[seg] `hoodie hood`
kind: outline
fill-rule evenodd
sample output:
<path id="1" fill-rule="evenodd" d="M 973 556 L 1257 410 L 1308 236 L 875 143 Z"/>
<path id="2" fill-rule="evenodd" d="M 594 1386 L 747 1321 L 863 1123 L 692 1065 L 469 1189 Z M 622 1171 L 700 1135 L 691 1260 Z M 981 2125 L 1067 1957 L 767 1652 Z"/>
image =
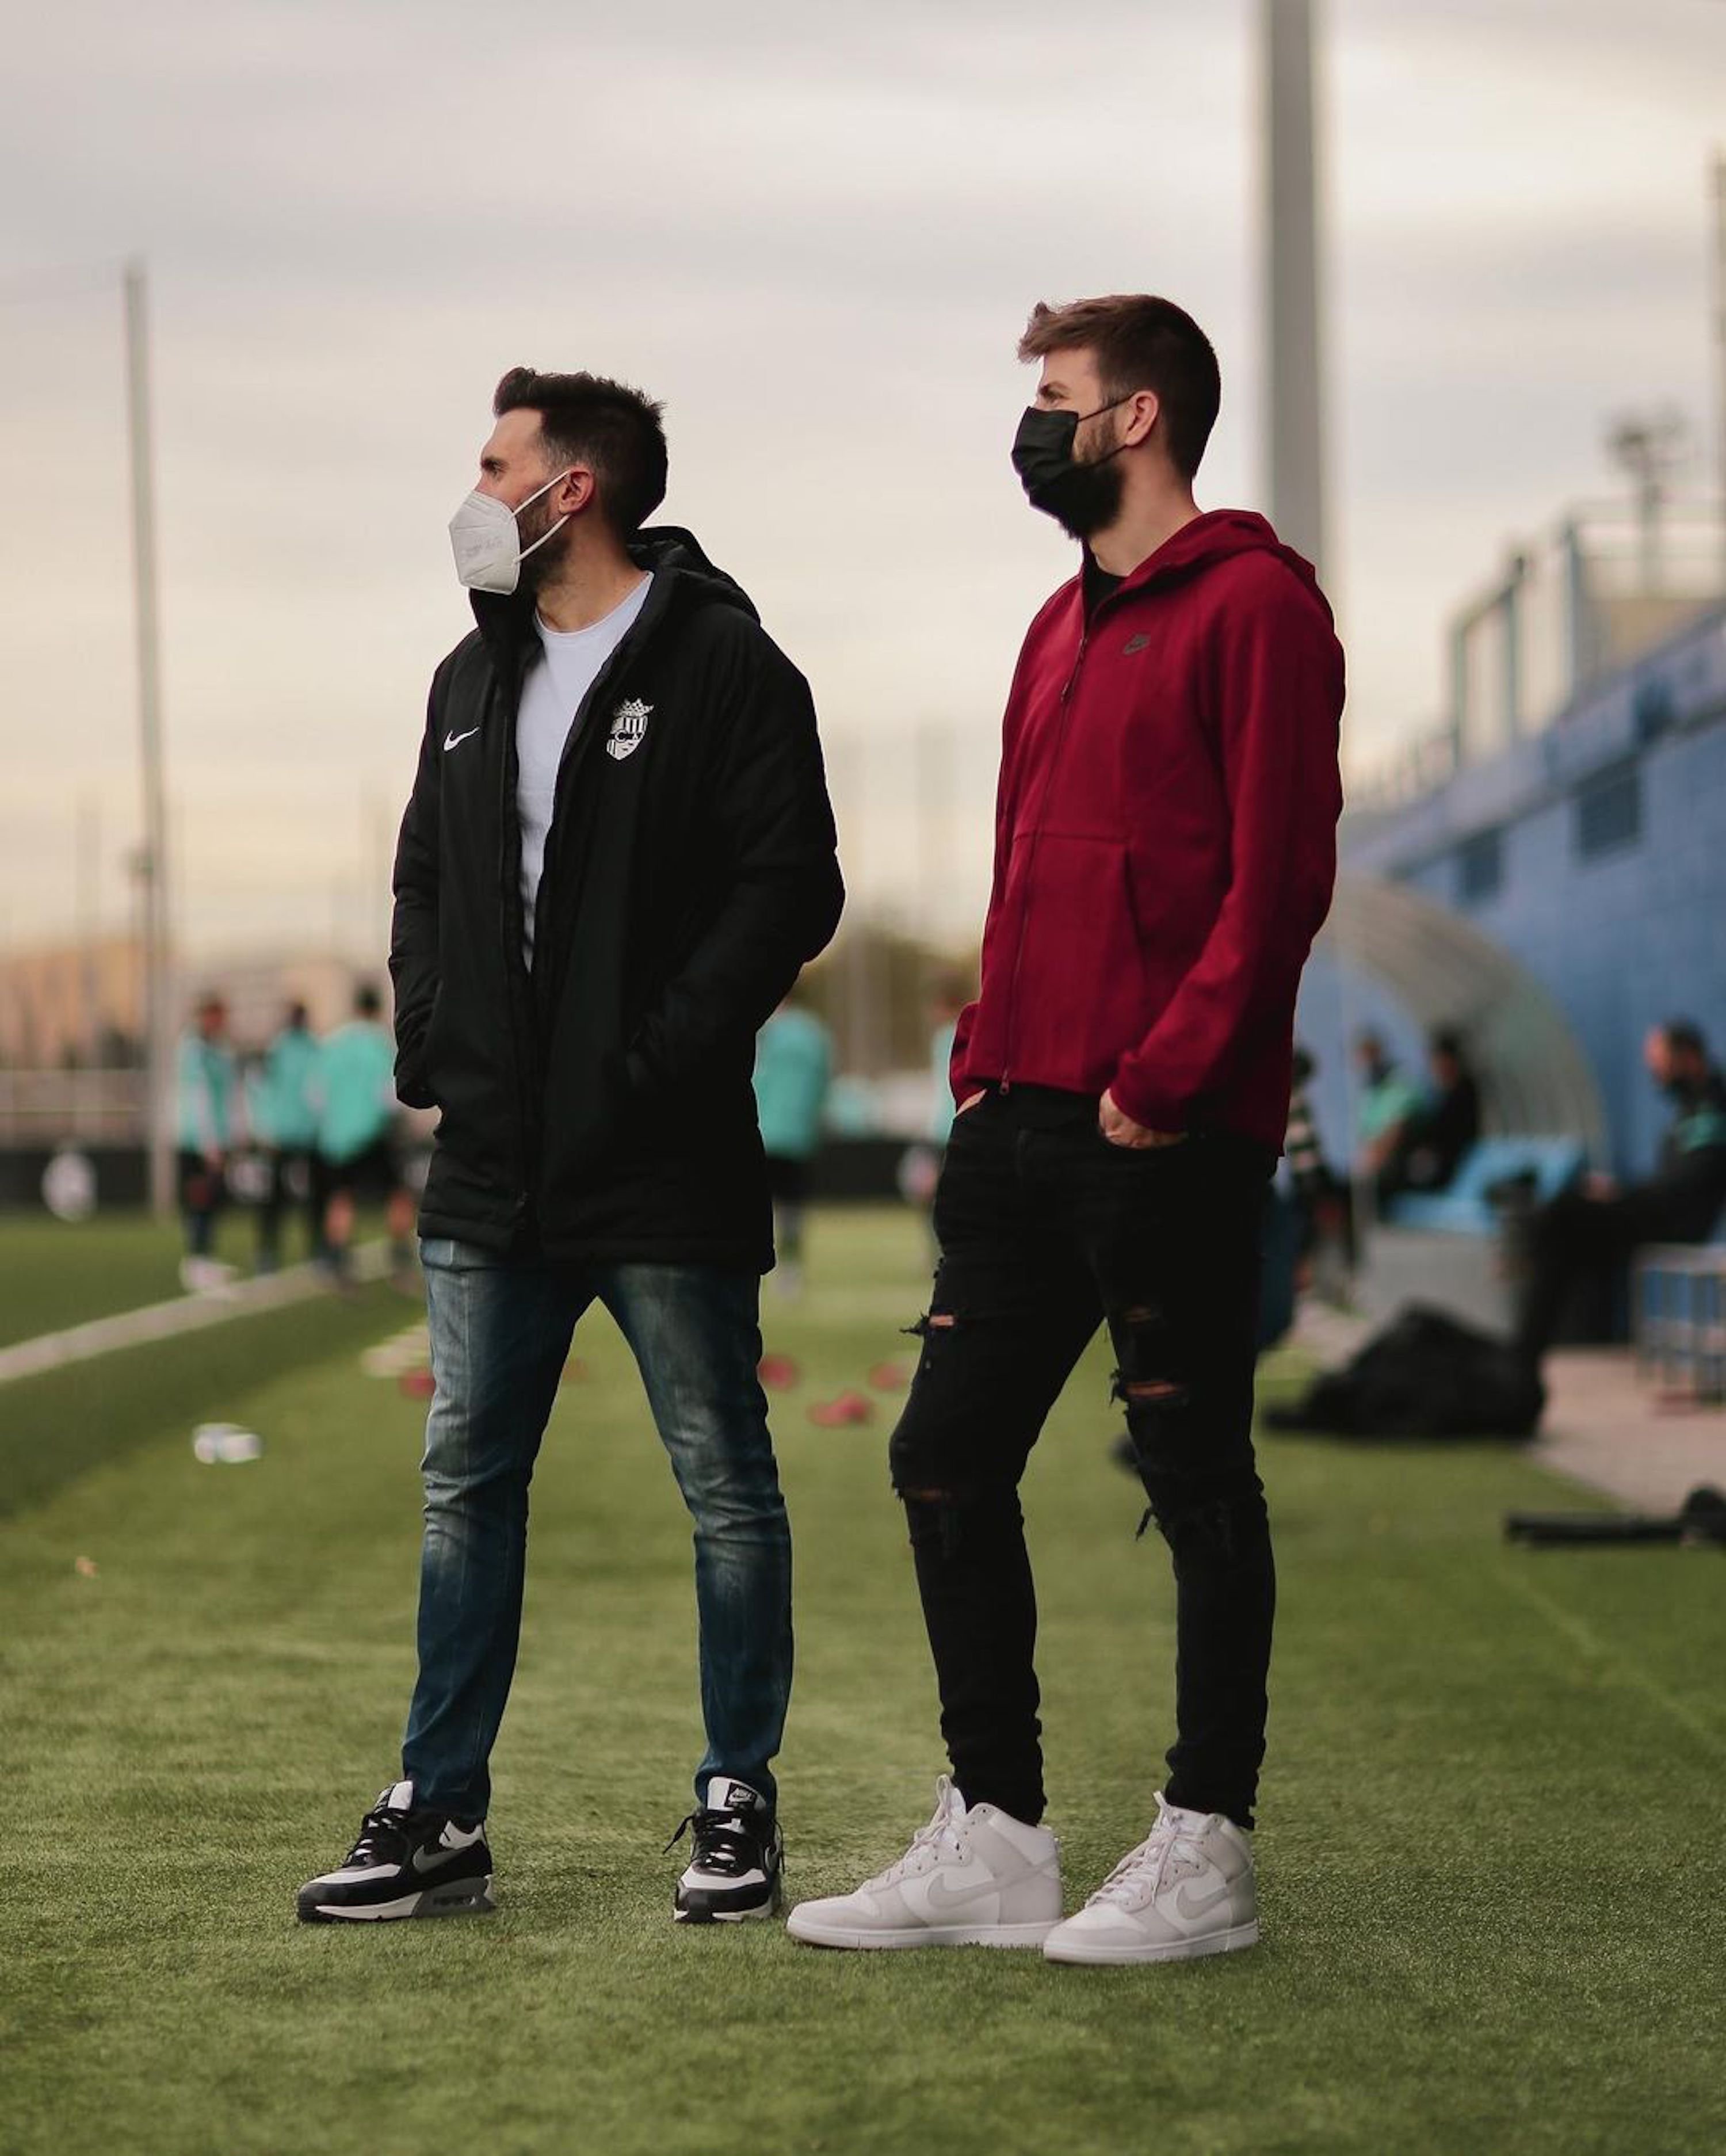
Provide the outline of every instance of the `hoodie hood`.
<path id="1" fill-rule="evenodd" d="M 1170 583 L 1199 573 L 1218 563 L 1251 553 L 1269 553 L 1289 569 L 1330 621 L 1332 611 L 1319 586 L 1313 566 L 1296 551 L 1282 542 L 1269 521 L 1256 512 L 1231 509 L 1204 512 L 1175 532 L 1123 580 L 1118 592 L 1137 591 L 1154 585 Z"/>
<path id="2" fill-rule="evenodd" d="M 672 587 L 676 603 L 727 605 L 758 622 L 759 618 L 753 602 L 737 580 L 711 562 L 693 534 L 683 527 L 670 525 L 642 528 L 628 544 L 630 559 Z M 525 644 L 532 632 L 536 599 L 532 588 L 520 586 L 515 593 L 501 594 L 473 591 L 470 596 L 475 623 L 487 639 L 512 644 Z"/>

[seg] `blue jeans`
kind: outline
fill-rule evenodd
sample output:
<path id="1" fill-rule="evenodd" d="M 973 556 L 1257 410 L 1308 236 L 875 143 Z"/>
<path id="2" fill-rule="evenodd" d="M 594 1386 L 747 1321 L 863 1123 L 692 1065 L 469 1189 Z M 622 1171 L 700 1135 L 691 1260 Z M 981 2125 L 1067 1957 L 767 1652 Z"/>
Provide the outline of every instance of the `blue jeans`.
<path id="1" fill-rule="evenodd" d="M 700 1266 L 629 1263 L 577 1267 L 506 1260 L 469 1243 L 429 1238 L 422 1242 L 435 1389 L 423 1465 L 425 1503 L 419 1625 L 419 1673 L 404 1739 L 403 1770 L 420 1803 L 465 1821 L 483 1819 L 491 1797 L 488 1762 L 503 1716 L 516 1661 L 523 1592 L 529 1483 L 578 1320 L 596 1300 L 613 1316 L 634 1356 L 655 1423 L 693 1522 L 701 1698 L 707 1744 L 695 1779 L 697 1803 L 713 1774 L 737 1778 L 774 1801 L 770 1762 L 780 1746 L 793 1664 L 790 1536 L 759 1383 L 758 1279 Z"/>

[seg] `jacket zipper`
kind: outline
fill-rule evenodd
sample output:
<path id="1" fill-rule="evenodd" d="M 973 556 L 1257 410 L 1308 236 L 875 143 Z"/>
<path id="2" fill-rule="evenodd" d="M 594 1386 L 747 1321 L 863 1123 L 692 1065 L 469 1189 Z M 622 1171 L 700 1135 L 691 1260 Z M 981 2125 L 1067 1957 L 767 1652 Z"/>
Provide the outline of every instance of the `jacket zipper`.
<path id="1" fill-rule="evenodd" d="M 513 862 L 516 891 L 510 890 L 511 863 L 508 845 L 500 843 L 499 916 L 515 1081 L 514 1088 L 516 1183 L 516 1219 L 519 1224 L 532 1208 L 528 1183 L 532 1111 L 529 1091 L 534 1060 L 531 1023 L 532 986 L 516 932 L 519 910 L 520 833 L 511 783 L 516 719 L 525 675 L 518 669 L 514 698 L 507 706 L 494 680 L 492 695 L 501 733 L 498 801 L 501 838 L 513 824 L 516 830 L 516 847 Z"/>
<path id="2" fill-rule="evenodd" d="M 583 754 L 590 763 L 598 753 L 588 744 L 596 730 L 593 716 L 601 700 L 629 684 L 632 670 L 649 639 L 642 632 L 655 630 L 666 601 L 660 593 L 650 592 L 645 606 L 621 642 L 609 656 L 573 716 L 554 783 L 553 804 L 539 892 L 557 897 L 552 880 L 554 860 L 567 879 L 569 864 L 559 848 L 559 806 L 567 804 L 568 787 L 572 786 Z M 541 922 L 537 894 L 534 947 L 537 970 L 542 958 Z M 554 938 L 546 937 L 545 949 L 550 951 Z M 551 926 L 548 906 L 546 926 Z"/>
<path id="3" fill-rule="evenodd" d="M 1084 626 L 1073 665 L 1061 690 L 1060 720 L 1038 812 L 1039 822 L 1031 833 L 1025 874 L 1025 890 L 1029 894 L 1041 830 L 1041 819 L 1052 789 L 1066 737 L 1072 698 L 1089 643 L 1092 622 Z M 1003 1058 L 1004 1068 L 999 1083 L 1002 1094 L 1011 1091 L 1012 1041 L 1025 933 L 1025 907 L 1022 906 L 1013 969 L 1009 981 L 1006 1028 L 1007 1050 Z"/>

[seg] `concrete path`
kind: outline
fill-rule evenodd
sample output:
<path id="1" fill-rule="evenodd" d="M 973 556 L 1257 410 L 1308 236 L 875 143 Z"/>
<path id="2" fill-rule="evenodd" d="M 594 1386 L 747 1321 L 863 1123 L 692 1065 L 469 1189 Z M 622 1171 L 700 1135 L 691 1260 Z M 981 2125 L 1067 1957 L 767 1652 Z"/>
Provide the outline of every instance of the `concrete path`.
<path id="1" fill-rule="evenodd" d="M 1674 1511 L 1692 1488 L 1708 1482 L 1726 1491 L 1726 1409 L 1669 1402 L 1637 1373 L 1632 1353 L 1628 1348 L 1566 1348 L 1549 1354 L 1543 1368 L 1549 1398 L 1540 1431 L 1527 1454 L 1536 1464 L 1616 1500 L 1629 1510 Z M 1348 1360 L 1373 1328 L 1367 1321 L 1307 1301 L 1302 1307 L 1291 1343 L 1308 1351 L 1325 1368 Z"/>
<path id="2" fill-rule="evenodd" d="M 1539 1464 L 1619 1500 L 1631 1510 L 1674 1511 L 1692 1488 L 1708 1482 L 1726 1491 L 1726 1408 L 1666 1404 L 1650 1383 L 1638 1378 L 1631 1351 L 1626 1348 L 1559 1350 L 1547 1358 L 1548 1409 L 1531 1455 Z"/>
<path id="3" fill-rule="evenodd" d="M 289 1267 L 275 1274 L 235 1281 L 218 1290 L 186 1294 L 174 1299 L 114 1315 L 0 1349 L 0 1385 L 142 1342 L 189 1333 L 241 1317 L 331 1292 L 328 1279 L 311 1264 Z M 380 1241 L 361 1245 L 353 1251 L 353 1277 L 362 1283 L 385 1276 L 388 1268 L 388 1247 Z"/>

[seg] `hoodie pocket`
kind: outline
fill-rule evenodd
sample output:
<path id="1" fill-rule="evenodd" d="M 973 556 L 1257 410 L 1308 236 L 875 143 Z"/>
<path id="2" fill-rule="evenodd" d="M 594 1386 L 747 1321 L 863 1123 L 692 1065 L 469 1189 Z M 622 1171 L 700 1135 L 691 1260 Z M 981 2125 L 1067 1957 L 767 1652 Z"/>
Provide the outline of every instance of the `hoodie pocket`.
<path id="1" fill-rule="evenodd" d="M 1065 835 L 1045 831 L 1020 842 L 1026 856 L 1020 901 L 1024 927 L 1013 1022 L 1015 1060 L 1023 1062 L 1028 1052 L 1080 1087 L 1105 1083 L 1121 1053 L 1140 1040 L 1148 1024 L 1146 971 L 1132 901 L 1128 847 L 1119 839 Z"/>

